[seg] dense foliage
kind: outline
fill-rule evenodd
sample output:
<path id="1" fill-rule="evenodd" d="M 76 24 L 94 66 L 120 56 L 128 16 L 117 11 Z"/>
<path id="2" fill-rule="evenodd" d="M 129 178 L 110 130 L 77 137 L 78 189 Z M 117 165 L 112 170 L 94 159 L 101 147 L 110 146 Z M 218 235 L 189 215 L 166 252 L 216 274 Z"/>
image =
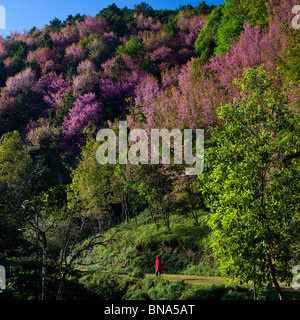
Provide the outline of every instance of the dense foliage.
<path id="1" fill-rule="evenodd" d="M 114 259 L 107 249 L 118 250 L 117 246 L 106 246 L 117 239 L 119 223 L 129 224 L 135 220 L 135 229 L 139 231 L 138 217 L 141 212 L 147 212 L 153 228 L 162 228 L 163 232 L 145 241 L 132 232 L 132 252 L 123 263 L 131 265 L 126 270 L 139 275 L 143 272 L 137 264 L 152 256 L 148 251 L 156 252 L 168 261 L 168 271 L 203 270 L 198 251 L 210 256 L 208 265 L 218 266 L 222 276 L 252 284 L 257 288 L 267 283 L 275 286 L 280 298 L 285 298 L 278 281 L 291 281 L 290 269 L 299 259 L 299 126 L 300 76 L 299 44 L 300 32 L 292 28 L 292 8 L 298 2 L 287 0 L 227 0 L 224 5 L 209 6 L 203 2 L 195 7 L 189 5 L 173 10 L 155 10 L 144 2 L 131 9 L 110 5 L 95 16 L 70 15 L 64 22 L 56 18 L 41 29 L 35 28 L 21 34 L 15 32 L 0 41 L 0 265 L 15 265 L 8 288 L 3 294 L 9 299 L 52 298 L 63 299 L 70 286 L 81 292 L 78 297 L 163 299 L 196 298 L 211 294 L 197 288 L 184 292 L 184 284 L 163 282 L 154 285 L 149 283 L 120 284 L 116 278 L 99 279 L 99 274 L 80 277 L 74 270 L 82 263 L 99 263 L 91 252 L 105 247 L 103 258 Z M 127 121 L 128 133 L 140 128 L 150 134 L 151 129 L 205 129 L 205 169 L 199 177 L 185 175 L 185 165 L 174 163 L 171 145 L 171 164 L 131 164 L 100 165 L 95 157 L 101 143 L 95 139 L 99 129 L 110 128 L 117 134 L 120 120 Z M 18 272 L 41 281 L 29 292 L 22 291 Z M 170 256 L 170 251 L 184 259 L 180 268 Z M 195 244 L 187 235 L 198 234 L 203 242 Z M 229 290 L 210 288 L 218 294 L 231 296 Z M 172 218 L 180 215 L 183 228 L 178 227 Z M 30 271 L 37 263 L 42 271 Z M 103 293 L 96 292 L 99 282 L 103 288 Z M 165 243 L 158 235 L 169 239 Z M 26 264 L 13 257 L 23 258 Z"/>

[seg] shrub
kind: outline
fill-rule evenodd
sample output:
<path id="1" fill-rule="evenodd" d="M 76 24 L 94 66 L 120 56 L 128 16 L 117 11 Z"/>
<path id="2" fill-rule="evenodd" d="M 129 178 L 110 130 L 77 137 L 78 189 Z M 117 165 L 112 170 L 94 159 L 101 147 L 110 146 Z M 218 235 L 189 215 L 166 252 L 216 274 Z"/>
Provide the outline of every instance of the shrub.
<path id="1" fill-rule="evenodd" d="M 165 279 L 159 279 L 156 283 L 156 285 L 150 288 L 148 292 L 149 297 L 153 300 L 177 300 L 181 297 L 183 293 L 185 288 L 183 283 L 179 280 L 174 281 L 170 281 Z"/>
<path id="2" fill-rule="evenodd" d="M 211 285 L 211 286 L 205 288 L 197 286 L 194 287 L 190 290 L 184 294 L 183 294 L 181 298 L 185 300 L 207 300 L 214 301 L 221 300 L 222 297 L 225 293 L 225 288 L 226 287 L 222 286 L 219 287 L 215 285 Z"/>
<path id="3" fill-rule="evenodd" d="M 127 300 L 150 300 L 148 293 L 144 291 L 141 289 L 137 289 L 129 295 L 127 296 Z"/>
<path id="4" fill-rule="evenodd" d="M 136 267 L 136 269 L 135 267 L 131 273 L 131 276 L 137 278 L 144 278 L 145 276 L 145 275 L 142 269 L 138 267 Z"/>
<path id="5" fill-rule="evenodd" d="M 97 271 L 82 278 L 80 282 L 84 283 L 88 290 L 95 294 L 102 300 L 121 300 L 124 295 L 126 290 L 123 284 L 119 280 L 117 276 L 109 274 L 102 274 L 101 272 Z"/>
<path id="6" fill-rule="evenodd" d="M 181 299 L 186 300 L 208 300 L 212 301 L 225 300 L 240 300 L 251 299 L 252 293 L 248 289 L 237 286 L 235 287 L 227 287 L 227 289 L 224 285 L 220 286 L 212 285 L 208 287 L 195 286 L 185 292 L 181 297 Z"/>
<path id="7" fill-rule="evenodd" d="M 249 290 L 238 286 L 237 286 L 233 288 L 228 288 L 228 290 L 222 298 L 221 300 L 241 300 L 250 299 L 250 294 Z"/>

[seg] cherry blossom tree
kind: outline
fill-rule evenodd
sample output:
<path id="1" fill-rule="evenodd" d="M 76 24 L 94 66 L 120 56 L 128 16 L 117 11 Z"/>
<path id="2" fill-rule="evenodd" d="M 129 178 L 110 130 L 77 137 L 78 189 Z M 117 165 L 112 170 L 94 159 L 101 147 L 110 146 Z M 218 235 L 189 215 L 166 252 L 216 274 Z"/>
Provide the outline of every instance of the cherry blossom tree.
<path id="1" fill-rule="evenodd" d="M 107 23 L 104 17 L 93 18 L 89 15 L 85 17 L 83 21 L 76 21 L 76 25 L 79 32 L 79 35 L 81 39 L 89 35 L 90 34 L 103 34 L 105 31 L 107 27 Z"/>
<path id="2" fill-rule="evenodd" d="M 45 47 L 46 48 L 38 48 L 37 50 L 28 52 L 27 61 L 30 65 L 32 65 L 36 64 L 43 74 L 53 71 L 58 67 L 59 59 L 57 55 L 54 51 L 50 49 Z"/>
<path id="3" fill-rule="evenodd" d="M 126 99 L 131 98 L 135 96 L 135 91 L 137 84 L 145 77 L 145 73 L 128 55 L 124 55 L 112 59 L 103 64 L 102 67 L 104 70 L 102 75 L 100 79 L 100 88 L 101 96 L 105 103 L 108 103 L 114 112 L 119 113 L 123 113 L 128 106 Z"/>
<path id="4" fill-rule="evenodd" d="M 21 93 L 28 94 L 33 92 L 37 92 L 39 91 L 39 87 L 37 85 L 36 76 L 33 70 L 29 68 L 28 68 L 13 77 L 8 78 L 8 79 L 6 83 L 6 89 L 9 94 L 15 96 Z"/>
<path id="5" fill-rule="evenodd" d="M 79 97 L 80 95 L 87 94 L 87 93 L 99 91 L 99 73 L 95 71 L 91 70 L 83 73 L 81 73 L 73 78 L 73 94 L 75 97 Z"/>
<path id="6" fill-rule="evenodd" d="M 101 103 L 98 102 L 95 93 L 89 93 L 79 97 L 74 104 L 74 107 L 70 111 L 68 116 L 66 116 L 62 124 L 63 128 L 63 133 L 65 141 L 71 144 L 75 142 L 83 143 L 84 141 L 82 134 L 86 126 L 91 123 L 97 126 L 101 123 L 102 117 L 102 110 Z"/>
<path id="7" fill-rule="evenodd" d="M 78 65 L 79 62 L 84 60 L 86 57 L 86 50 L 79 44 L 74 43 L 65 49 L 65 63 L 69 64 L 70 65 Z"/>
<path id="8" fill-rule="evenodd" d="M 0 37 L 0 60 L 2 60 L 6 57 L 7 53 L 6 46 L 6 42 L 2 39 L 4 38 Z"/>
<path id="9" fill-rule="evenodd" d="M 61 102 L 64 96 L 70 87 L 71 83 L 71 81 L 70 80 L 66 80 L 63 78 L 63 74 L 56 75 L 58 74 L 55 72 L 53 72 L 49 74 L 40 78 L 38 82 L 38 87 L 42 90 L 43 94 L 43 98 L 50 108 L 55 110 L 57 107 Z"/>

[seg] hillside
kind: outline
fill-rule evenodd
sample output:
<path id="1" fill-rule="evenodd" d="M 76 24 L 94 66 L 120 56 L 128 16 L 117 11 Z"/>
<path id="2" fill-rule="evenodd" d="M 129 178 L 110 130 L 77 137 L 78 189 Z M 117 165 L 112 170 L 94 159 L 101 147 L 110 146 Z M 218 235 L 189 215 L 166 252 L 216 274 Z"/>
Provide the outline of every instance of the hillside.
<path id="1" fill-rule="evenodd" d="M 112 292 L 120 299 L 133 298 L 135 288 L 143 291 L 135 297 L 162 298 L 165 284 L 172 298 L 191 297 L 182 293 L 186 288 L 179 282 L 156 282 L 150 277 L 132 284 L 127 277 L 153 274 L 154 257 L 162 256 L 164 274 L 181 275 L 219 276 L 250 287 L 254 294 L 246 292 L 247 299 L 257 299 L 256 292 L 264 291 L 266 285 L 274 287 L 278 298 L 286 299 L 282 284 L 295 282 L 300 255 L 299 178 L 300 133 L 299 118 L 300 96 L 300 33 L 298 27 L 297 0 L 229 0 L 218 7 L 201 2 L 196 6 L 186 5 L 174 10 L 155 10 L 143 1 L 132 9 L 111 4 L 93 17 L 88 15 L 70 15 L 63 21 L 55 18 L 43 27 L 21 33 L 13 32 L 6 39 L 0 38 L 0 262 L 7 270 L 7 287 L 0 291 L 0 299 L 81 299 L 93 297 L 106 299 Z M 114 277 L 103 278 L 98 268 L 125 274 L 125 284 Z M 212 292 L 220 290 L 226 296 L 227 290 L 213 287 Z M 107 296 L 98 291 L 101 285 Z"/>
<path id="2" fill-rule="evenodd" d="M 162 220 L 154 224 L 151 220 L 149 212 L 150 211 L 146 210 L 138 215 L 136 221 L 132 218 L 128 224 L 123 223 L 111 228 L 105 232 L 105 238 L 111 238 L 111 242 L 106 247 L 100 246 L 95 247 L 92 252 L 87 253 L 82 262 L 85 265 L 91 264 L 90 268 L 95 269 L 102 268 L 107 271 L 121 273 L 127 273 L 136 276 L 146 273 L 155 273 L 154 262 L 157 255 L 161 256 L 163 263 L 163 273 L 197 275 L 219 275 L 209 247 L 209 231 L 207 227 L 201 225 L 196 227 L 193 218 L 183 214 L 173 215 L 170 220 L 170 229 L 167 229 Z"/>

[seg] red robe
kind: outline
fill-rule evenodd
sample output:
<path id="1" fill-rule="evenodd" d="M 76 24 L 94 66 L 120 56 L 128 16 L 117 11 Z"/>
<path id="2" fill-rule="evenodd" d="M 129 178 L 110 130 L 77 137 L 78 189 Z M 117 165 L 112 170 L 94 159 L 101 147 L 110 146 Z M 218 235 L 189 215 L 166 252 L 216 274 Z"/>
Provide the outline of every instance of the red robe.
<path id="1" fill-rule="evenodd" d="M 157 256 L 155 263 L 156 272 L 157 271 L 161 271 L 162 269 L 162 262 L 160 258 L 160 257 Z"/>

